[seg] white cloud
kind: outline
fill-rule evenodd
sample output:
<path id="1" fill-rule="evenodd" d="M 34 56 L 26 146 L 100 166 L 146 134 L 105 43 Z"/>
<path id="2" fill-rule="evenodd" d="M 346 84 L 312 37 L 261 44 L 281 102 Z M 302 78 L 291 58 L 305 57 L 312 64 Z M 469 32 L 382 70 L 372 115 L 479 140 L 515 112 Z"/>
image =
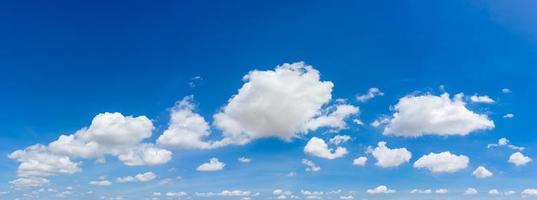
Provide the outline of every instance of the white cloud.
<path id="1" fill-rule="evenodd" d="M 366 192 L 369 194 L 385 194 L 394 193 L 397 191 L 388 188 L 388 187 L 384 185 L 381 185 L 373 189 L 368 189 Z"/>
<path id="2" fill-rule="evenodd" d="M 482 166 L 477 167 L 473 172 L 472 175 L 478 178 L 486 178 L 494 175 L 493 174 L 493 173 L 488 170 L 484 167 Z"/>
<path id="3" fill-rule="evenodd" d="M 345 120 L 349 117 L 355 115 L 359 113 L 359 108 L 355 106 L 346 104 L 336 105 L 334 111 L 324 115 L 319 116 L 311 120 L 305 125 L 305 129 L 313 131 L 323 127 L 330 127 L 332 132 L 336 132 L 343 129 L 347 128 L 347 124 Z"/>
<path id="4" fill-rule="evenodd" d="M 210 135 L 210 130 L 209 125 L 202 116 L 194 112 L 195 106 L 193 102 L 193 96 L 187 96 L 180 101 L 171 109 L 169 126 L 157 140 L 158 144 L 169 147 L 191 149 L 209 149 L 214 147 L 212 142 L 208 142 L 204 141 L 204 138 Z"/>
<path id="5" fill-rule="evenodd" d="M 318 128 L 322 125 L 331 128 L 340 128 L 344 123 L 332 119 L 339 119 L 353 109 L 347 106 L 338 108 L 333 112 L 322 116 L 322 107 L 331 100 L 333 83 L 328 81 L 321 81 L 319 71 L 301 62 L 279 65 L 273 70 L 262 71 L 256 70 L 251 71 L 243 78 L 245 82 L 236 95 L 230 98 L 227 105 L 223 107 L 222 111 L 214 115 L 215 125 L 224 132 L 224 139 L 222 143 L 244 144 L 256 138 L 269 137 L 277 137 L 285 140 L 289 140 L 301 133 Z"/>
<path id="6" fill-rule="evenodd" d="M 439 194 L 447 194 L 449 191 L 446 189 L 438 189 L 434 191 L 436 192 L 434 193 Z"/>
<path id="7" fill-rule="evenodd" d="M 486 103 L 488 104 L 496 102 L 491 98 L 488 96 L 480 96 L 474 95 L 470 97 L 470 100 L 475 103 Z"/>
<path id="8" fill-rule="evenodd" d="M 48 179 L 40 177 L 20 177 L 22 178 L 18 178 L 12 181 L 10 181 L 10 185 L 11 184 L 18 188 L 33 187 L 42 186 L 40 185 L 48 184 L 50 181 Z"/>
<path id="9" fill-rule="evenodd" d="M 112 185 L 112 182 L 111 182 L 107 180 L 102 180 L 98 181 L 90 181 L 89 183 L 90 185 L 101 186 L 108 186 Z"/>
<path id="10" fill-rule="evenodd" d="M 334 138 L 329 139 L 329 143 L 337 145 L 342 144 L 348 142 L 351 138 L 350 136 L 346 135 L 337 135 L 333 137 Z"/>
<path id="11" fill-rule="evenodd" d="M 197 167 L 197 171 L 219 171 L 224 169 L 225 165 L 225 164 L 219 161 L 218 158 L 217 158 L 214 157 L 209 159 L 209 162 L 201 164 L 201 165 Z"/>
<path id="12" fill-rule="evenodd" d="M 346 148 L 342 147 L 338 147 L 334 150 L 330 148 L 328 148 L 328 146 L 324 141 L 323 139 L 315 137 L 312 137 L 308 142 L 304 148 L 305 153 L 310 155 L 328 159 L 335 159 L 343 156 L 347 154 L 348 152 Z"/>
<path id="13" fill-rule="evenodd" d="M 156 178 L 156 175 L 152 172 L 147 172 L 145 173 L 141 173 L 134 176 L 120 177 L 117 178 L 116 182 L 120 183 L 135 182 L 145 182 L 150 181 Z"/>
<path id="14" fill-rule="evenodd" d="M 359 157 L 355 159 L 354 159 L 352 164 L 358 166 L 365 166 L 366 163 L 368 159 L 367 158 L 367 157 L 362 156 L 360 157 Z"/>
<path id="15" fill-rule="evenodd" d="M 409 193 L 414 194 L 431 194 L 432 192 L 432 190 L 430 189 L 422 189 L 424 190 L 420 189 L 414 189 Z"/>
<path id="16" fill-rule="evenodd" d="M 478 194 L 478 191 L 474 188 L 467 188 L 465 192 L 463 193 L 466 195 L 474 195 Z"/>
<path id="17" fill-rule="evenodd" d="M 172 154 L 170 151 L 156 147 L 151 144 L 141 144 L 136 147 L 131 149 L 128 151 L 118 156 L 118 159 L 122 161 L 126 165 L 130 166 L 151 165 L 158 165 L 166 163 L 171 160 Z"/>
<path id="18" fill-rule="evenodd" d="M 510 113 L 506 114 L 502 117 L 506 119 L 510 119 L 514 118 L 514 114 Z"/>
<path id="19" fill-rule="evenodd" d="M 9 158 L 14 159 L 20 162 L 17 173 L 18 177 L 46 177 L 55 175 L 60 174 L 72 174 L 81 170 L 79 167 L 79 163 L 72 162 L 70 158 L 66 156 L 57 155 L 50 152 L 46 146 L 41 145 L 37 144 L 38 145 L 33 145 L 23 150 L 18 150 L 8 155 Z"/>
<path id="20" fill-rule="evenodd" d="M 372 154 L 375 158 L 377 160 L 376 165 L 384 168 L 395 167 L 396 167 L 404 163 L 409 161 L 412 156 L 411 152 L 410 152 L 405 148 L 397 148 L 391 149 L 386 146 L 386 142 L 382 141 L 378 143 L 378 147 L 372 149 L 372 147 L 368 147 L 368 152 Z"/>
<path id="21" fill-rule="evenodd" d="M 244 157 L 240 157 L 239 159 L 238 157 L 238 161 L 242 163 L 247 163 L 251 162 L 251 158 Z"/>
<path id="22" fill-rule="evenodd" d="M 496 189 L 492 189 L 488 191 L 489 195 L 500 195 L 500 192 Z"/>
<path id="23" fill-rule="evenodd" d="M 316 172 L 321 170 L 322 169 L 313 162 L 313 161 L 305 159 L 302 159 L 302 164 L 306 165 L 307 166 L 305 170 L 306 171 Z"/>
<path id="24" fill-rule="evenodd" d="M 512 91 L 508 88 L 504 88 L 500 91 L 502 91 L 502 93 L 507 94 L 507 93 L 511 93 Z"/>
<path id="25" fill-rule="evenodd" d="M 349 196 L 340 196 L 340 200 L 352 200 L 355 198 L 351 195 L 347 195 Z"/>
<path id="26" fill-rule="evenodd" d="M 296 199 L 292 192 L 291 191 L 279 189 L 275 189 L 272 193 L 275 199 Z"/>
<path id="27" fill-rule="evenodd" d="M 521 193 L 524 198 L 529 197 L 537 197 L 537 189 L 524 189 Z"/>
<path id="28" fill-rule="evenodd" d="M 427 155 L 425 155 L 420 158 L 414 163 L 413 167 L 418 169 L 425 168 L 433 172 L 437 173 L 441 172 L 452 173 L 464 169 L 468 166 L 469 160 L 468 156 L 462 155 L 458 155 L 452 154 L 448 151 L 445 152 L 437 153 L 432 152 Z"/>
<path id="29" fill-rule="evenodd" d="M 236 197 L 249 196 L 253 193 L 249 191 L 234 190 L 228 191 L 230 190 L 225 190 L 217 194 L 220 196 L 225 196 Z"/>
<path id="30" fill-rule="evenodd" d="M 439 96 L 430 95 L 430 94 L 419 96 L 406 96 L 400 99 L 395 106 L 395 112 L 384 130 L 383 134 L 388 135 L 415 137 L 425 135 L 440 135 L 444 136 L 453 135 L 465 135 L 478 130 L 485 130 L 494 128 L 494 122 L 488 119 L 487 115 L 474 113 L 466 108 L 462 99 L 463 95 L 459 94 L 450 100 L 449 94 L 445 93 Z"/>
<path id="31" fill-rule="evenodd" d="M 516 192 L 512 190 L 510 190 L 503 193 L 505 194 L 503 195 L 508 196 L 516 194 Z"/>
<path id="32" fill-rule="evenodd" d="M 390 122 L 390 118 L 383 116 L 379 118 L 374 120 L 370 125 L 374 127 L 375 128 L 377 128 L 384 125 L 389 123 Z"/>
<path id="33" fill-rule="evenodd" d="M 182 192 L 167 192 L 165 195 L 169 197 L 181 197 L 188 196 L 188 193 L 184 192 L 180 191 Z"/>
<path id="34" fill-rule="evenodd" d="M 370 88 L 367 94 L 358 95 L 357 94 L 356 99 L 361 102 L 365 102 L 378 96 L 384 96 L 384 93 L 377 88 Z"/>
<path id="35" fill-rule="evenodd" d="M 507 147 L 515 150 L 522 151 L 526 148 L 522 147 L 521 147 L 510 144 L 510 141 L 506 138 L 500 138 L 497 143 L 498 144 L 488 144 L 487 147 L 488 148 L 498 147 L 507 146 Z"/>
<path id="36" fill-rule="evenodd" d="M 514 152 L 509 158 L 508 162 L 509 162 L 517 166 L 523 166 L 532 161 L 532 159 L 530 157 L 526 156 L 520 152 Z"/>

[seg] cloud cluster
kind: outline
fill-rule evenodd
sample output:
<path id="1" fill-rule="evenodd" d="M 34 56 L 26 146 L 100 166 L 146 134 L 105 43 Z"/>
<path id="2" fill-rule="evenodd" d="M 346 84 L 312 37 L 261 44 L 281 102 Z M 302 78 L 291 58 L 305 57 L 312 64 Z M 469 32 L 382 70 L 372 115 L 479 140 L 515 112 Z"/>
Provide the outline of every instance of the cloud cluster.
<path id="1" fill-rule="evenodd" d="M 100 162 L 104 162 L 106 155 L 110 155 L 115 156 L 126 165 L 132 166 L 143 165 L 158 165 L 168 162 L 171 158 L 172 153 L 167 150 L 156 147 L 152 144 L 148 143 L 143 143 L 143 141 L 151 136 L 154 128 L 152 123 L 146 116 L 124 116 L 120 113 L 101 113 L 94 117 L 89 127 L 83 128 L 70 135 L 61 135 L 57 140 L 52 142 L 47 146 L 38 144 L 29 147 L 23 150 L 18 150 L 10 154 L 9 158 L 18 160 L 20 163 L 18 171 L 19 179 L 11 182 L 15 187 L 38 186 L 49 182 L 45 177 L 61 174 L 71 174 L 80 171 L 79 163 L 73 162 L 73 159 L 88 159 L 92 158 L 96 159 Z"/>
<path id="2" fill-rule="evenodd" d="M 447 93 L 437 96 L 428 94 L 420 96 L 406 96 L 400 99 L 394 108 L 395 112 L 387 124 L 383 132 L 386 135 L 414 137 L 425 135 L 440 135 L 444 136 L 453 135 L 465 135 L 478 130 L 485 130 L 494 128 L 494 122 L 485 115 L 472 112 L 466 108 L 465 103 L 462 99 L 463 95 L 458 93 L 452 100 Z"/>
<path id="3" fill-rule="evenodd" d="M 313 162 L 313 161 L 305 159 L 302 159 L 302 164 L 306 165 L 306 167 L 305 171 L 316 172 L 321 170 L 322 169 Z"/>
<path id="4" fill-rule="evenodd" d="M 139 182 L 145 182 L 150 181 L 156 178 L 156 175 L 152 172 L 144 172 L 146 173 L 141 173 L 134 176 L 118 177 L 116 180 L 116 182 L 120 183 Z"/>
<path id="5" fill-rule="evenodd" d="M 505 146 L 514 150 L 523 151 L 525 149 L 524 147 L 516 146 L 512 144 L 510 144 L 510 141 L 506 138 L 500 138 L 496 144 L 489 144 L 488 143 L 487 148 L 501 147 Z"/>

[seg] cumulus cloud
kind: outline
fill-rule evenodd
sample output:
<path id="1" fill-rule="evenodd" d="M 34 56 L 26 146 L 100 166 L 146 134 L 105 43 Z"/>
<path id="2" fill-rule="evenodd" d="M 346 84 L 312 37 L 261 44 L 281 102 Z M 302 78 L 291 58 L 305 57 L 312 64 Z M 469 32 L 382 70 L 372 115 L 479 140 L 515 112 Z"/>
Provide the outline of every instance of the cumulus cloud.
<path id="1" fill-rule="evenodd" d="M 513 164 L 517 166 L 523 166 L 532 161 L 532 159 L 530 157 L 526 156 L 520 152 L 514 152 L 509 158 L 508 162 Z"/>
<path id="2" fill-rule="evenodd" d="M 368 159 L 367 158 L 367 157 L 362 156 L 360 157 L 359 157 L 355 159 L 354 159 L 352 164 L 358 166 L 365 166 L 366 163 Z"/>
<path id="3" fill-rule="evenodd" d="M 447 194 L 449 191 L 446 189 L 437 189 L 436 191 L 435 189 L 435 194 Z"/>
<path id="4" fill-rule="evenodd" d="M 332 113 L 323 114 L 323 107 L 331 100 L 333 83 L 328 81 L 321 81 L 319 71 L 301 62 L 279 65 L 273 70 L 260 71 L 256 70 L 251 71 L 243 78 L 245 82 L 236 95 L 232 96 L 222 110 L 214 115 L 215 125 L 223 131 L 224 137 L 223 143 L 244 144 L 256 138 L 269 137 L 277 137 L 285 140 L 289 140 L 298 134 L 324 127 L 331 128 L 340 128 L 345 127 L 344 119 L 359 110 L 349 105 L 338 105 Z"/>
<path id="5" fill-rule="evenodd" d="M 397 191 L 388 188 L 388 187 L 384 185 L 381 185 L 377 187 L 372 189 L 368 189 L 366 192 L 369 194 L 385 194 L 394 193 Z"/>
<path id="6" fill-rule="evenodd" d="M 346 135 L 337 135 L 333 137 L 334 138 L 329 139 L 329 143 L 336 145 L 342 144 L 348 142 L 351 138 L 350 136 Z"/>
<path id="7" fill-rule="evenodd" d="M 210 135 L 210 126 L 202 116 L 195 112 L 195 106 L 193 102 L 193 96 L 187 96 L 177 103 L 171 110 L 170 115 L 170 119 L 168 127 L 157 140 L 157 143 L 164 146 L 176 148 L 193 149 L 208 149 L 213 148 L 213 143 L 211 142 L 204 141 L 205 137 Z"/>
<path id="8" fill-rule="evenodd" d="M 98 181 L 90 181 L 88 184 L 96 186 L 108 186 L 112 185 L 112 182 L 111 182 L 107 180 L 100 180 Z"/>
<path id="9" fill-rule="evenodd" d="M 425 135 L 440 135 L 444 136 L 453 135 L 465 135 L 478 130 L 485 130 L 494 128 L 494 122 L 489 119 L 487 115 L 474 113 L 466 108 L 465 103 L 462 99 L 463 95 L 458 93 L 452 100 L 449 94 L 445 93 L 439 96 L 429 94 L 420 96 L 406 96 L 400 99 L 395 106 L 395 112 L 384 129 L 383 134 L 388 135 L 415 137 Z"/>
<path id="10" fill-rule="evenodd" d="M 201 165 L 197 167 L 197 171 L 219 171 L 224 169 L 225 165 L 225 164 L 219 161 L 218 158 L 217 158 L 214 157 L 209 159 L 209 162 L 201 164 Z"/>
<path id="11" fill-rule="evenodd" d="M 419 169 L 425 168 L 433 172 L 438 173 L 442 172 L 451 173 L 464 169 L 468 166 L 469 160 L 468 156 L 462 155 L 458 155 L 452 154 L 448 151 L 445 152 L 437 153 L 432 152 L 427 155 L 425 155 L 420 158 L 414 163 L 413 167 Z"/>
<path id="12" fill-rule="evenodd" d="M 496 189 L 492 189 L 488 191 L 489 195 L 500 195 L 500 192 Z"/>
<path id="13" fill-rule="evenodd" d="M 470 100 L 475 103 L 485 103 L 490 104 L 496 102 L 493 99 L 488 96 L 482 96 L 474 95 L 470 97 Z"/>
<path id="14" fill-rule="evenodd" d="M 511 93 L 512 91 L 508 88 L 504 88 L 500 91 L 502 91 L 502 93 L 507 94 L 507 93 Z"/>
<path id="15" fill-rule="evenodd" d="M 157 165 L 167 163 L 171 158 L 171 152 L 167 150 L 156 147 L 152 144 L 142 142 L 150 137 L 154 128 L 152 123 L 146 116 L 125 116 L 120 113 L 107 113 L 97 114 L 93 119 L 89 127 L 83 128 L 70 135 L 61 135 L 57 140 L 52 142 L 47 146 L 38 144 L 29 147 L 23 150 L 18 150 L 9 155 L 10 158 L 20 161 L 18 176 L 21 177 L 44 177 L 61 174 L 71 174 L 80 171 L 79 163 L 73 162 L 74 159 L 85 159 L 94 158 L 103 163 L 106 155 L 110 155 L 115 156 L 126 165 Z M 28 182 L 26 181 L 14 181 L 13 184 Z M 39 180 L 41 179 L 35 178 L 31 180 Z"/>
<path id="16" fill-rule="evenodd" d="M 376 165 L 381 167 L 383 168 L 396 167 L 404 163 L 409 161 L 412 156 L 411 152 L 410 152 L 405 148 L 397 148 L 391 149 L 386 146 L 386 142 L 382 141 L 378 142 L 378 146 L 376 148 L 368 147 L 368 152 L 372 154 L 375 159 L 377 160 Z"/>
<path id="17" fill-rule="evenodd" d="M 272 192 L 274 199 L 297 199 L 298 197 L 294 195 L 293 194 L 292 192 L 288 190 L 276 189 Z"/>
<path id="18" fill-rule="evenodd" d="M 472 187 L 468 188 L 467 188 L 464 193 L 464 195 L 474 195 L 478 194 L 478 191 L 474 188 L 470 188 Z"/>
<path id="19" fill-rule="evenodd" d="M 488 143 L 487 148 L 502 147 L 504 146 L 515 150 L 522 151 L 526 148 L 518 146 L 517 146 L 510 144 L 510 141 L 506 138 L 500 138 L 496 144 L 489 144 Z"/>
<path id="20" fill-rule="evenodd" d="M 40 186 L 46 184 L 50 182 L 48 179 L 40 177 L 20 177 L 22 178 L 18 178 L 12 181 L 10 181 L 10 185 L 11 184 L 18 188 L 31 187 L 35 187 Z"/>
<path id="21" fill-rule="evenodd" d="M 321 170 L 322 169 L 313 162 L 313 161 L 305 159 L 302 159 L 302 164 L 306 165 L 307 166 L 305 170 L 306 171 L 316 172 Z"/>
<path id="22" fill-rule="evenodd" d="M 356 97 L 357 100 L 361 102 L 365 102 L 368 101 L 373 98 L 379 96 L 384 96 L 384 93 L 378 88 L 370 88 L 366 94 L 358 95 Z"/>
<path id="23" fill-rule="evenodd" d="M 308 142 L 304 148 L 305 153 L 310 155 L 328 159 L 335 159 L 343 156 L 347 154 L 348 152 L 346 148 L 342 147 L 338 147 L 334 150 L 328 147 L 328 146 L 323 139 L 315 137 L 312 137 Z"/>
<path id="24" fill-rule="evenodd" d="M 188 196 L 188 193 L 182 191 L 180 192 L 167 192 L 165 195 L 168 197 L 175 197 L 175 198 L 179 197 L 183 197 Z"/>
<path id="25" fill-rule="evenodd" d="M 430 189 L 414 189 L 409 192 L 412 194 L 431 194 L 432 192 L 432 190 Z"/>
<path id="26" fill-rule="evenodd" d="M 141 173 L 134 176 L 118 177 L 116 180 L 116 182 L 120 183 L 137 182 L 145 182 L 150 181 L 156 178 L 156 175 L 152 172 L 144 172 L 146 173 Z"/>
<path id="27" fill-rule="evenodd" d="M 486 178 L 494 175 L 493 174 L 493 173 L 488 170 L 484 167 L 482 166 L 477 167 L 473 172 L 472 175 L 478 178 Z"/>
<path id="28" fill-rule="evenodd" d="M 521 193 L 524 198 L 529 197 L 537 197 L 537 189 L 524 189 Z"/>

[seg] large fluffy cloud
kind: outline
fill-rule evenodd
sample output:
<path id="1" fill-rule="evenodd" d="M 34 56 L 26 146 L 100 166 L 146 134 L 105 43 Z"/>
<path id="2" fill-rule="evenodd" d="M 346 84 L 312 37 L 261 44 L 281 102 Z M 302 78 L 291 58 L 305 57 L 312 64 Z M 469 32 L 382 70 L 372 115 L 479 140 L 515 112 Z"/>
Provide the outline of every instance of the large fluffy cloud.
<path id="1" fill-rule="evenodd" d="M 348 152 L 346 148 L 342 147 L 338 147 L 334 150 L 328 147 L 328 146 L 323 139 L 315 137 L 312 137 L 305 146 L 304 151 L 307 154 L 323 158 L 330 159 L 335 159 L 343 156 L 347 154 Z"/>
<path id="2" fill-rule="evenodd" d="M 430 170 L 430 171 L 439 173 L 441 172 L 452 173 L 464 169 L 468 166 L 469 160 L 468 156 L 462 155 L 456 155 L 446 151 L 447 152 L 435 153 L 432 152 L 427 155 L 425 155 L 420 158 L 414 163 L 413 167 L 418 169 L 425 168 Z"/>
<path id="3" fill-rule="evenodd" d="M 215 125 L 222 130 L 227 143 L 244 144 L 256 138 L 267 137 L 278 137 L 285 140 L 289 140 L 298 134 L 324 127 L 339 129 L 345 127 L 343 120 L 358 111 L 356 107 L 339 105 L 332 113 L 323 113 L 323 108 L 331 99 L 333 83 L 328 81 L 321 81 L 319 71 L 301 62 L 279 65 L 273 70 L 262 71 L 256 70 L 251 71 L 243 78 L 245 82 L 236 95 L 230 98 L 228 104 L 223 107 L 222 111 L 214 115 Z"/>
<path id="4" fill-rule="evenodd" d="M 36 186 L 49 182 L 44 177 L 61 174 L 71 174 L 80 171 L 79 164 L 72 161 L 73 159 L 88 158 L 94 158 L 101 162 L 104 161 L 106 155 L 117 156 L 125 165 L 156 165 L 168 162 L 171 158 L 171 152 L 167 150 L 156 147 L 152 144 L 142 142 L 150 137 L 154 128 L 152 123 L 147 117 L 143 116 L 136 117 L 130 116 L 124 116 L 120 113 L 101 113 L 94 117 L 89 127 L 83 128 L 70 135 L 62 135 L 55 141 L 51 142 L 48 146 L 42 145 L 34 145 L 22 150 L 17 150 L 9 155 L 10 158 L 18 160 L 20 163 L 18 171 L 19 180 L 11 181 L 16 186 Z"/>
<path id="5" fill-rule="evenodd" d="M 478 114 L 466 108 L 465 103 L 462 99 L 463 95 L 458 93 L 452 100 L 449 94 L 445 93 L 439 96 L 429 94 L 420 96 L 406 96 L 400 99 L 395 106 L 395 112 L 385 128 L 383 134 L 389 135 L 415 137 L 427 134 L 434 135 L 466 135 L 474 131 L 490 129 L 494 128 L 494 122 L 487 117 L 487 115 L 482 114 Z"/>
<path id="6" fill-rule="evenodd" d="M 386 142 L 382 141 L 378 143 L 378 147 L 375 148 L 369 147 L 368 150 L 375 158 L 377 160 L 376 165 L 377 165 L 384 168 L 395 167 L 396 167 L 404 163 L 409 161 L 412 156 L 411 152 L 410 152 L 405 148 L 397 148 L 391 149 L 386 146 Z"/>

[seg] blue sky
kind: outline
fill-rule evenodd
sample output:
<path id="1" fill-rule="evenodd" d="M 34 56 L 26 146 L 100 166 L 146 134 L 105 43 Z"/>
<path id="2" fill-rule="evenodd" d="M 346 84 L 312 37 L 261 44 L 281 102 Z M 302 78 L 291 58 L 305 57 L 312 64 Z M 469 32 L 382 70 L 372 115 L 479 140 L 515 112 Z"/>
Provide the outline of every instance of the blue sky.
<path id="1" fill-rule="evenodd" d="M 537 15 L 533 9 L 537 4 L 532 1 L 455 1 L 398 2 L 378 1 L 277 1 L 265 2 L 243 1 L 165 1 L 83 2 L 75 1 L 31 2 L 9 1 L 0 3 L 0 92 L 0 155 L 0 199 L 108 199 L 121 197 L 127 199 L 274 199 L 278 198 L 369 199 L 509 199 L 537 198 L 535 160 L 537 156 L 534 120 L 536 95 L 534 89 L 537 72 Z M 304 159 L 312 162 L 321 169 L 307 171 Z M 372 88 L 378 88 L 371 99 L 359 99 Z M 328 141 L 338 135 L 351 138 L 340 143 Z M 364 165 L 353 165 L 353 160 L 359 157 L 368 158 Z M 61 135 L 72 138 L 72 143 L 58 143 Z M 203 170 L 201 166 L 212 158 L 218 159 Z M 470 188 L 476 189 L 477 194 L 463 194 Z M 248 158 L 250 162 L 239 162 L 240 157 Z M 410 193 L 415 189 L 427 194 Z M 477 170 L 481 165 L 486 172 Z"/>

